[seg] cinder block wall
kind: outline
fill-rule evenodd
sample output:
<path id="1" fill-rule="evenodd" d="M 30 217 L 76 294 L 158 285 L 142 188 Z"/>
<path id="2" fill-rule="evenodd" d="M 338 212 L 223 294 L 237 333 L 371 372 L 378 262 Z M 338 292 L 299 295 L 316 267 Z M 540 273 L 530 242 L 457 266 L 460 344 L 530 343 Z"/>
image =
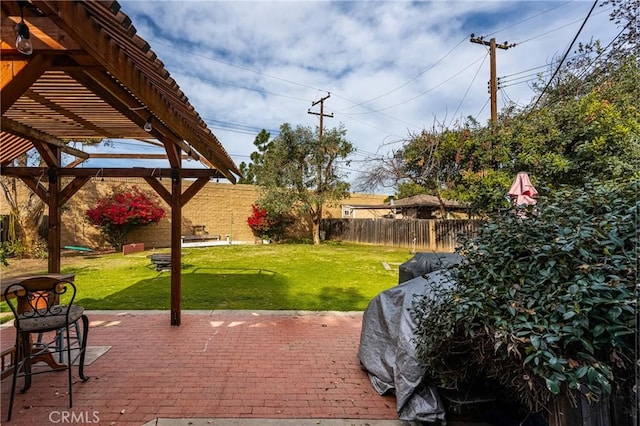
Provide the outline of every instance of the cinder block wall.
<path id="1" fill-rule="evenodd" d="M 231 240 L 254 242 L 254 237 L 246 222 L 251 212 L 251 205 L 257 197 L 256 187 L 249 185 L 234 185 L 210 182 L 182 208 L 182 235 L 192 235 L 192 226 L 203 225 L 209 234 L 218 235 L 223 239 L 228 235 Z M 115 185 L 136 185 L 145 191 L 154 193 L 150 186 L 140 179 L 112 180 L 106 178 L 104 182 L 94 179 L 82 188 L 66 205 L 62 215 L 62 245 L 79 245 L 97 248 L 108 246 L 97 229 L 88 222 L 84 215 L 87 209 L 95 204 L 98 199 L 107 195 Z M 165 209 L 166 215 L 159 223 L 135 229 L 127 235 L 127 243 L 144 243 L 146 248 L 170 247 L 171 217 L 170 205 L 160 200 L 161 206 Z M 183 181 L 183 193 L 192 182 Z M 165 187 L 171 185 L 167 180 Z"/>
<path id="2" fill-rule="evenodd" d="M 251 206 L 259 196 L 258 188 L 252 185 L 233 185 L 226 183 L 210 182 L 182 208 L 182 235 L 188 235 L 192 233 L 191 227 L 195 225 L 204 225 L 208 234 L 219 235 L 223 240 L 228 235 L 231 240 L 252 243 L 258 242 L 247 224 L 247 218 L 252 214 Z M 143 179 L 129 178 L 115 179 L 92 179 L 79 190 L 63 208 L 62 217 L 62 246 L 68 245 L 89 247 L 95 249 L 108 248 L 108 245 L 98 230 L 87 221 L 85 214 L 87 209 L 94 206 L 98 199 L 109 194 L 114 186 L 121 185 L 129 186 L 136 185 L 144 191 L 155 193 Z M 161 200 L 159 201 L 166 212 L 166 217 L 157 224 L 136 229 L 128 234 L 126 243 L 144 243 L 146 249 L 170 247 L 171 212 L 168 205 Z M 353 194 L 346 202 L 356 204 L 381 204 L 386 195 L 360 194 Z M 293 236 L 311 238 L 309 224 L 301 217 L 288 232 Z M 341 218 L 340 205 L 324 207 L 323 217 Z M 5 202 L 0 205 L 1 213 L 7 214 Z M 191 182 L 183 181 L 183 193 Z M 168 178 L 164 185 L 169 188 L 170 184 Z"/>

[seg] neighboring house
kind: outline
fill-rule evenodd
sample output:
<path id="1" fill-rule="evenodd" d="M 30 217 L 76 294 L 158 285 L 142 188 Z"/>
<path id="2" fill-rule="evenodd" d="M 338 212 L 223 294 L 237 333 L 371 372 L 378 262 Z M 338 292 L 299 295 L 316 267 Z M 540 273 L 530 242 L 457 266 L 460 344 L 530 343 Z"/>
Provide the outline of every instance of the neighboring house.
<path id="1" fill-rule="evenodd" d="M 424 219 L 464 219 L 468 218 L 468 207 L 454 200 L 443 200 L 445 209 L 445 217 L 442 217 L 440 202 L 436 196 L 422 194 L 397 200 L 395 200 L 391 196 L 389 203 L 373 205 L 353 204 L 342 204 L 342 218 L 356 218 L 360 219 L 367 218 Z"/>
<path id="2" fill-rule="evenodd" d="M 393 209 L 387 204 L 377 204 L 373 205 L 367 204 L 341 204 L 342 218 L 361 219 L 365 219 L 388 218 L 393 216 Z"/>

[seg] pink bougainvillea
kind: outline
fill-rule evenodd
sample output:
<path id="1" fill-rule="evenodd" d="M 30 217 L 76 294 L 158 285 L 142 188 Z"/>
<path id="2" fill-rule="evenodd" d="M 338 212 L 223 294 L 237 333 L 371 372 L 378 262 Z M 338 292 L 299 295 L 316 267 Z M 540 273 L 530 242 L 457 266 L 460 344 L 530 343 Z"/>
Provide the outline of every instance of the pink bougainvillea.
<path id="1" fill-rule="evenodd" d="M 266 235 L 270 227 L 269 219 L 267 210 L 261 208 L 256 204 L 252 204 L 252 214 L 247 220 L 249 227 L 253 230 L 255 234 L 261 236 Z"/>
<path id="2" fill-rule="evenodd" d="M 277 236 L 282 233 L 283 219 L 282 217 L 271 217 L 266 209 L 262 208 L 256 204 L 252 204 L 252 215 L 247 220 L 248 225 L 253 231 L 255 235 L 267 240 Z"/>
<path id="3" fill-rule="evenodd" d="M 116 189 L 112 195 L 98 200 L 95 207 L 86 211 L 86 215 L 90 223 L 100 228 L 106 240 L 117 250 L 121 249 L 127 233 L 134 228 L 158 222 L 165 216 L 165 212 L 160 206 L 158 201 L 140 190 L 137 186 Z"/>

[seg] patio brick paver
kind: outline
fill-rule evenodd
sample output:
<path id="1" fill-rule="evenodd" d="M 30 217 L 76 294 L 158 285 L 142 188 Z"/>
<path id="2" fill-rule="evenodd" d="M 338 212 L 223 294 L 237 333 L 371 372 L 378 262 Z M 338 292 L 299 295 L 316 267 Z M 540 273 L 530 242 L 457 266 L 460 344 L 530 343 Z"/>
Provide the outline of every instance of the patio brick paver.
<path id="1" fill-rule="evenodd" d="M 44 425 L 60 419 L 63 412 L 107 425 L 140 425 L 156 418 L 336 418 L 392 420 L 397 418 L 394 396 L 380 396 L 373 390 L 365 372 L 360 369 L 357 353 L 363 313 L 323 313 L 270 311 L 242 311 L 182 312 L 182 326 L 171 327 L 168 312 L 127 312 L 89 311 L 90 325 L 89 346 L 111 346 L 110 350 L 84 369 L 91 378 L 87 383 L 74 383 L 74 408 L 68 409 L 66 373 L 50 373 L 34 377 L 32 388 L 25 394 L 16 393 L 12 425 Z M 6 416 L 11 382 L 9 377 L 2 381 L 2 421 Z M 4 325 L 0 331 L 3 350 L 13 344 L 14 327 Z"/>

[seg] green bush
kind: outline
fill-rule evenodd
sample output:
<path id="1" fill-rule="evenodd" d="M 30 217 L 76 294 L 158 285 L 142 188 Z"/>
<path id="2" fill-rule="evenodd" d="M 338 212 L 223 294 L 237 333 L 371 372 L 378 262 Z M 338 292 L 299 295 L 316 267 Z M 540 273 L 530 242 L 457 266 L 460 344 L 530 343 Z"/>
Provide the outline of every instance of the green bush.
<path id="1" fill-rule="evenodd" d="M 38 259 L 46 259 L 48 256 L 48 245 L 46 241 L 40 238 L 36 242 L 34 249 L 33 256 L 34 257 Z"/>
<path id="2" fill-rule="evenodd" d="M 21 239 L 17 239 L 13 240 L 2 242 L 1 246 L 1 250 L 5 258 L 9 258 L 14 257 L 19 258 L 23 258 L 27 256 L 27 250 Z"/>
<path id="3" fill-rule="evenodd" d="M 493 380 L 533 411 L 540 411 L 557 395 L 574 400 L 581 394 L 592 402 L 602 395 L 631 389 L 634 373 L 634 331 L 636 327 L 636 297 L 639 179 L 635 178 L 626 183 L 590 183 L 581 191 L 561 190 L 526 208 L 513 207 L 497 214 L 482 226 L 477 237 L 462 242 L 458 251 L 465 259 L 462 264 L 447 271 L 453 287 L 436 289 L 436 298 L 416 297 L 413 313 L 417 326 L 415 338 L 418 354 L 427 364 L 429 374 L 444 387 L 455 387 L 474 380 Z"/>
<path id="4" fill-rule="evenodd" d="M 0 243 L 0 265 L 7 266 L 9 265 L 7 258 L 11 257 L 11 252 L 7 246 L 7 242 L 4 242 Z"/>
<path id="5" fill-rule="evenodd" d="M 24 258 L 31 257 L 39 259 L 44 259 L 48 257 L 48 249 L 47 242 L 42 239 L 37 240 L 34 245 L 33 251 L 30 254 L 29 252 L 21 239 L 14 239 L 16 240 L 11 240 L 0 243 L 0 263 L 7 267 L 9 258 Z"/>

